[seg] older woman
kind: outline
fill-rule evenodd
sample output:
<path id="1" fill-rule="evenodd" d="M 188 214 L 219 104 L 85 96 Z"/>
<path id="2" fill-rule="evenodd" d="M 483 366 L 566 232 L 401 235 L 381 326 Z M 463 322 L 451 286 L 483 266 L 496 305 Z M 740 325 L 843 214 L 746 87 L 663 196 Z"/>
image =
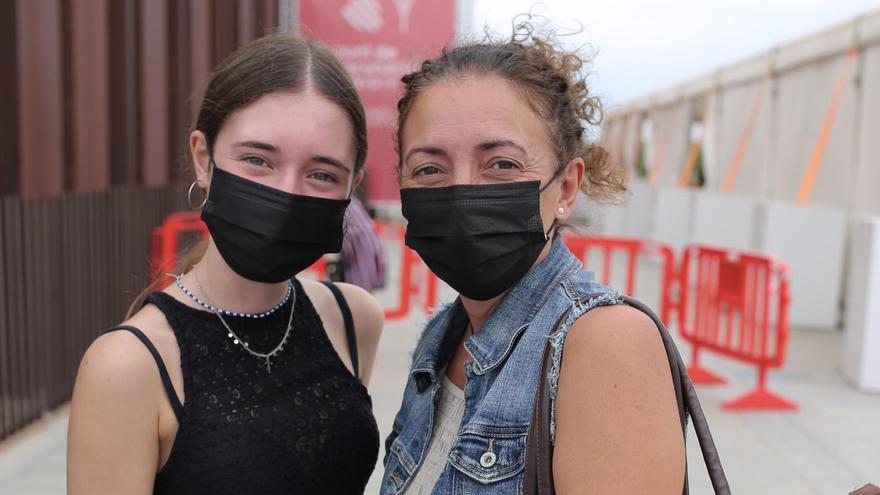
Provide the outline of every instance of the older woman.
<path id="1" fill-rule="evenodd" d="M 622 172 L 607 161 L 604 150 L 584 142 L 585 124 L 596 124 L 602 115 L 598 100 L 590 95 L 580 72 L 584 60 L 534 35 L 527 25 L 508 41 L 476 43 L 447 49 L 404 78 L 405 92 L 399 103 L 398 144 L 403 215 L 408 219 L 406 239 L 435 273 L 461 295 L 431 319 L 417 347 L 402 403 L 386 445 L 386 470 L 381 493 L 425 494 L 430 493 L 506 494 L 522 492 L 527 435 L 545 346 L 561 315 L 574 309 L 554 339 L 555 351 L 549 382 L 553 404 L 551 435 L 554 440 L 553 479 L 557 493 L 681 493 L 685 476 L 685 448 L 670 368 L 658 328 L 644 313 L 625 305 L 615 292 L 598 284 L 559 238 L 558 227 L 568 218 L 578 191 L 600 200 L 626 189 Z M 589 294 L 599 294 L 584 305 L 576 302 Z"/>

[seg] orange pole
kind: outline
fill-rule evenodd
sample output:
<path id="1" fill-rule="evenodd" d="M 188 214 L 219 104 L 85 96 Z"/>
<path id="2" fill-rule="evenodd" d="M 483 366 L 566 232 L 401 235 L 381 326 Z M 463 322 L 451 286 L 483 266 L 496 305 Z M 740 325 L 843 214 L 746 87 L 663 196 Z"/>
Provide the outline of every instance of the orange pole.
<path id="1" fill-rule="evenodd" d="M 726 194 L 732 192 L 743 159 L 754 130 L 755 125 L 762 106 L 766 86 L 770 79 L 769 73 L 762 83 L 745 126 L 743 130 L 728 168 L 727 173 L 721 187 L 721 191 Z"/>
<path id="2" fill-rule="evenodd" d="M 681 176 L 679 185 L 680 189 L 684 189 L 688 187 L 694 169 L 699 155 L 700 148 L 702 144 L 701 141 L 697 141 L 692 144 L 688 154 L 687 160 Z"/>
<path id="3" fill-rule="evenodd" d="M 852 66 L 858 54 L 858 48 L 852 46 L 847 53 L 845 64 L 838 80 L 831 100 L 811 154 L 809 162 L 802 179 L 797 199 L 797 204 L 802 206 L 809 202 L 815 183 L 816 178 L 820 170 L 824 155 L 833 127 L 837 111 L 842 101 Z"/>

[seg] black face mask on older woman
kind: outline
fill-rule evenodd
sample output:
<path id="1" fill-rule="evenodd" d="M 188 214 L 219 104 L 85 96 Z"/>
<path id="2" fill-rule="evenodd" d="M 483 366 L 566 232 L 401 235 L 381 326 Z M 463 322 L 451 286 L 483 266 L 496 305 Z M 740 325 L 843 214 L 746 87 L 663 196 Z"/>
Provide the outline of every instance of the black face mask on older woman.
<path id="1" fill-rule="evenodd" d="M 479 185 L 459 185 L 443 187 L 407 188 L 401 190 L 402 214 L 408 221 L 405 240 L 407 245 L 418 253 L 433 273 L 465 297 L 476 300 L 488 300 L 501 294 L 516 284 L 531 268 L 548 240 L 540 214 L 540 181 L 519 182 Z"/>
<path id="2" fill-rule="evenodd" d="M 254 182 L 214 167 L 208 198 L 201 216 L 208 228 L 220 254 L 234 272 L 247 279 L 267 283 L 278 283 L 289 279 L 318 260 L 324 253 L 339 252 L 342 247 L 344 215 L 350 200 L 338 200 L 292 194 Z"/>

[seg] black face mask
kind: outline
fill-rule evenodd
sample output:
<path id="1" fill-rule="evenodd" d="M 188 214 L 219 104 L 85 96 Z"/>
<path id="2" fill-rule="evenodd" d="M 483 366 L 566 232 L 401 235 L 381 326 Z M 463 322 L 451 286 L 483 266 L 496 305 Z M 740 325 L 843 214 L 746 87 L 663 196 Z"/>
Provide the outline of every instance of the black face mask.
<path id="1" fill-rule="evenodd" d="M 209 192 L 201 217 L 205 222 L 222 257 L 236 273 L 250 280 L 267 283 L 278 283 L 289 279 L 318 260 L 324 253 L 340 252 L 342 244 L 344 215 L 350 200 L 337 200 L 290 194 L 243 178 L 218 168 L 215 164 Z"/>
<path id="2" fill-rule="evenodd" d="M 407 188 L 401 190 L 402 214 L 408 221 L 405 243 L 418 253 L 433 273 L 465 297 L 476 300 L 487 300 L 499 295 L 513 286 L 530 270 L 548 240 L 540 214 L 540 181 L 529 181 L 486 185 L 460 185 L 445 187 Z"/>

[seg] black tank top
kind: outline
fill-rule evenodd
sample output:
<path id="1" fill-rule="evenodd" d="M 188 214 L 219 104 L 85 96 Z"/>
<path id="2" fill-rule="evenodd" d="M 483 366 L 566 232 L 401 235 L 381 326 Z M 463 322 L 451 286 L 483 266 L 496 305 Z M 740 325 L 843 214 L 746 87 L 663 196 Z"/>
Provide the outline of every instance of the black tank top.
<path id="1" fill-rule="evenodd" d="M 145 301 L 158 307 L 165 315 L 176 336 L 180 351 L 185 403 L 180 404 L 161 359 L 145 335 L 133 327 L 115 327 L 136 333 L 156 358 L 162 379 L 180 425 L 168 460 L 157 475 L 153 494 L 362 494 L 379 456 L 379 434 L 366 388 L 346 368 L 327 337 L 322 322 L 299 282 L 295 282 L 296 299 L 292 333 L 284 349 L 271 359 L 271 373 L 267 373 L 265 363 L 233 343 L 215 313 L 192 308 L 161 292 L 152 293 Z M 224 316 L 228 324 L 257 351 L 267 352 L 278 344 L 288 323 L 291 301 L 265 319 Z M 350 312 L 337 288 L 332 286 L 347 323 L 351 350 L 356 352 Z"/>

